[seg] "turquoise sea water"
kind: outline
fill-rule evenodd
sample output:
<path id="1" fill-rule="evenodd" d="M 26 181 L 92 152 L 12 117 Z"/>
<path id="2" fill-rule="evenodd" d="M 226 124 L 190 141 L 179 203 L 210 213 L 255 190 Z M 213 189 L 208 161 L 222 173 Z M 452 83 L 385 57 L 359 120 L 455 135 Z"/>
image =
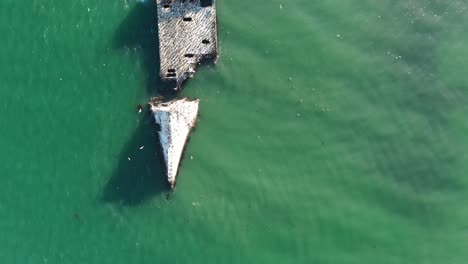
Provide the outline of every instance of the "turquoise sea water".
<path id="1" fill-rule="evenodd" d="M 13 263 L 359 263 L 464 264 L 468 259 L 468 210 L 465 204 L 468 194 L 468 120 L 468 59 L 468 1 L 417 0 L 231 1 L 218 1 L 220 59 L 218 65 L 206 65 L 186 84 L 181 96 L 201 98 L 200 120 L 187 148 L 179 174 L 176 193 L 168 195 L 152 122 L 147 116 L 136 114 L 136 106 L 145 102 L 163 88 L 157 77 L 157 52 L 154 4 L 127 0 L 79 1 L 35 0 L 27 2 L 4 0 L 0 3 L 0 184 L 0 263 Z"/>

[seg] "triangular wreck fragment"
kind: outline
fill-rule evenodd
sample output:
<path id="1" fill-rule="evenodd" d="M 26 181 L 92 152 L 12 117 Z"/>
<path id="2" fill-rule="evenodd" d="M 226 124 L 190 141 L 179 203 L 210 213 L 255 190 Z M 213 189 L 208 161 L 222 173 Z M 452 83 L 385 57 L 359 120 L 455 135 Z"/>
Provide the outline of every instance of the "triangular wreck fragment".
<path id="1" fill-rule="evenodd" d="M 162 103 L 154 102 L 151 103 L 151 109 L 155 118 L 156 123 L 160 125 L 159 135 L 167 171 L 168 180 L 172 188 L 174 187 L 179 166 L 183 151 L 191 130 L 194 126 L 196 122 L 198 113 L 199 100 L 189 100 L 186 98 L 176 100 Z"/>

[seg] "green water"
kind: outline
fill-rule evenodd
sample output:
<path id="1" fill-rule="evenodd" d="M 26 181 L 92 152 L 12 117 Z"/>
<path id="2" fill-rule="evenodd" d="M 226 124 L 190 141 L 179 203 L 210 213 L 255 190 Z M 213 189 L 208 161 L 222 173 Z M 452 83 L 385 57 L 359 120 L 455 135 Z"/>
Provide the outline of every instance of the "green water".
<path id="1" fill-rule="evenodd" d="M 468 210 L 465 203 L 468 196 L 468 120 L 468 34 L 468 2 L 457 0 L 392 0 L 256 1 L 242 0 L 218 2 L 220 56 L 219 64 L 202 67 L 180 95 L 201 98 L 199 125 L 192 135 L 179 173 L 177 191 L 168 197 L 151 119 L 136 113 L 136 106 L 144 103 L 162 87 L 156 78 L 157 64 L 154 5 L 130 0 L 77 1 L 37 0 L 25 2 L 2 0 L 0 4 L 0 182 L 0 263 L 274 263 L 465 264 L 468 259 Z"/>

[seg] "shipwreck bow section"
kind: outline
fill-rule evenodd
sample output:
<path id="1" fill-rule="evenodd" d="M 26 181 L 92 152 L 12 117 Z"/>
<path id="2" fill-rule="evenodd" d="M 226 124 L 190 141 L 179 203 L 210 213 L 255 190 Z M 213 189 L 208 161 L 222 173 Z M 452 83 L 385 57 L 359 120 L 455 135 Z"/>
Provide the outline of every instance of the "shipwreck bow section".
<path id="1" fill-rule="evenodd" d="M 156 100 L 150 102 L 151 108 L 156 122 L 160 127 L 159 136 L 165 163 L 166 164 L 168 181 L 172 188 L 174 188 L 179 167 L 183 152 L 190 133 L 192 129 L 195 125 L 197 120 L 199 104 L 199 100 L 190 100 L 186 98 L 167 102 L 159 102 Z"/>
<path id="2" fill-rule="evenodd" d="M 187 78 L 192 77 L 195 72 L 196 66 L 204 59 L 212 59 L 216 62 L 218 55 L 216 7 L 215 0 L 156 0 L 157 5 L 159 43 L 160 65 L 160 76 L 163 81 L 175 81 L 178 89 Z"/>

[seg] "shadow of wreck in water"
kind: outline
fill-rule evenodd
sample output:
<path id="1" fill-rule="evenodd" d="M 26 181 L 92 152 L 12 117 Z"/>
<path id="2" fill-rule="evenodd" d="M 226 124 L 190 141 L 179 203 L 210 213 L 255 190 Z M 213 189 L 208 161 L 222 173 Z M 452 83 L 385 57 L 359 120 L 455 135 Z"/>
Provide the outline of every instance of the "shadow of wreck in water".
<path id="1" fill-rule="evenodd" d="M 104 188 L 101 199 L 105 202 L 112 202 L 130 206 L 138 205 L 161 193 L 166 193 L 169 195 L 171 191 L 166 179 L 165 167 L 160 145 L 156 139 L 156 124 L 153 125 L 152 119 L 149 113 L 142 120 L 132 136 L 130 141 L 125 145 L 119 156 L 118 166 Z"/>
<path id="2" fill-rule="evenodd" d="M 155 96 L 157 93 L 166 97 L 174 97 L 175 93 L 173 88 L 177 86 L 175 82 L 163 82 L 160 78 L 159 74 L 160 66 L 159 51 L 158 42 L 159 44 L 158 31 L 157 8 L 156 1 L 139 2 L 130 10 L 127 16 L 117 28 L 112 41 L 113 50 L 126 50 L 124 49 L 134 50 L 140 55 L 140 59 L 146 74 L 146 88 L 149 96 Z"/>
<path id="3" fill-rule="evenodd" d="M 159 194 L 166 193 L 166 199 L 171 192 L 167 179 L 165 166 L 157 132 L 157 126 L 149 112 L 144 111 L 140 114 L 142 119 L 127 143 L 123 148 L 118 158 L 118 166 L 104 187 L 101 200 L 105 202 L 118 203 L 129 206 L 136 206 Z M 146 75 L 146 90 L 149 97 L 160 95 L 169 98 L 176 96 L 173 90 L 174 84 L 162 82 L 159 76 L 159 57 L 157 23 L 157 12 L 156 1 L 138 2 L 129 12 L 127 16 L 118 27 L 112 40 L 112 46 L 115 51 L 128 50 L 138 52 Z"/>

